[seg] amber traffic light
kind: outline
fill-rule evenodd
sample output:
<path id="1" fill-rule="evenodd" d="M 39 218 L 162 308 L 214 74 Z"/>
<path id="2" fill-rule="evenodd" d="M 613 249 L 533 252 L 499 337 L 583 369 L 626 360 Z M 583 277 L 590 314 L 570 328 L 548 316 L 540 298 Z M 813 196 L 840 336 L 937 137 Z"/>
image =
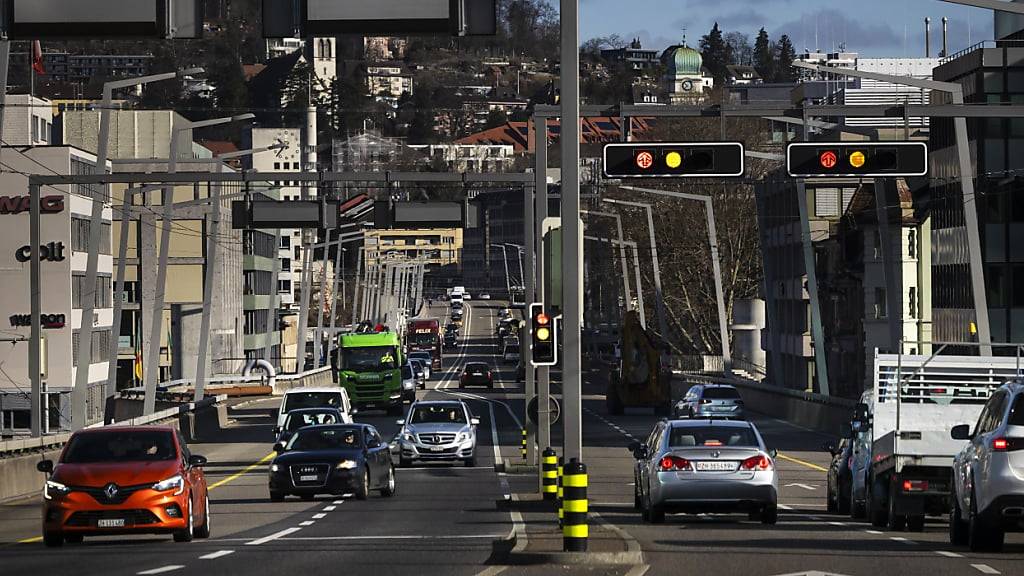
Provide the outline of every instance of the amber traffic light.
<path id="1" fill-rule="evenodd" d="M 787 169 L 790 176 L 799 178 L 814 177 L 878 177 L 923 176 L 928 173 L 928 150 L 926 142 L 826 142 L 792 143 L 787 148 Z"/>
<path id="2" fill-rule="evenodd" d="M 636 143 L 606 144 L 604 148 L 604 171 L 607 178 L 657 178 L 742 177 L 745 169 L 743 144 L 738 142 L 675 143 L 655 142 L 651 143 Z"/>
<path id="3" fill-rule="evenodd" d="M 545 312 L 541 303 L 531 303 L 529 309 L 531 321 L 531 365 L 536 366 L 549 366 L 557 363 L 557 332 L 552 317 Z"/>

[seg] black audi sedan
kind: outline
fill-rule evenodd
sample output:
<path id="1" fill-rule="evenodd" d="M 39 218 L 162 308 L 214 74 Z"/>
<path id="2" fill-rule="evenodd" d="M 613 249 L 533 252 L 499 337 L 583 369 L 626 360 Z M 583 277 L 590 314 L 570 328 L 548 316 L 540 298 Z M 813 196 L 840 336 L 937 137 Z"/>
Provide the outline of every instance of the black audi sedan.
<path id="1" fill-rule="evenodd" d="M 271 501 L 278 502 L 288 495 L 296 495 L 310 501 L 318 494 L 354 494 L 357 499 L 366 499 L 371 490 L 379 490 L 382 496 L 389 497 L 395 493 L 396 483 L 389 447 L 374 427 L 366 424 L 346 424 L 342 425 L 320 425 L 301 428 L 283 445 L 275 445 L 276 456 L 271 463 L 269 473 L 269 491 Z"/>

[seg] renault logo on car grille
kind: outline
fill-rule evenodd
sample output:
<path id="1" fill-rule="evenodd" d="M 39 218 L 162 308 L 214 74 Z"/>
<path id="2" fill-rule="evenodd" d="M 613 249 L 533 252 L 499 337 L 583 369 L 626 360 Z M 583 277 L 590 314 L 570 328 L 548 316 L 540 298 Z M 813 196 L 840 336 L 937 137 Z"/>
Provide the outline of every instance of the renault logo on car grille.
<path id="1" fill-rule="evenodd" d="M 113 499 L 118 495 L 119 487 L 114 483 L 108 483 L 104 488 L 104 492 L 108 499 Z"/>

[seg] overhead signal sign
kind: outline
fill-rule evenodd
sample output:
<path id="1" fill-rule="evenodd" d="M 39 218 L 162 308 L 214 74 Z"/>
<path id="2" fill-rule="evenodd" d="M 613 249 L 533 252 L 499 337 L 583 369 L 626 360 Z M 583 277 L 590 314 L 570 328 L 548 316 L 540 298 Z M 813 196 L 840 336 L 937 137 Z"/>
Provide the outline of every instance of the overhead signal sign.
<path id="1" fill-rule="evenodd" d="M 928 171 L 928 148 L 925 142 L 809 142 L 790 144 L 786 150 L 787 170 L 790 176 L 799 178 L 816 177 L 874 177 L 925 176 Z"/>
<path id="2" fill-rule="evenodd" d="M 604 173 L 607 178 L 703 178 L 740 177 L 744 175 L 745 168 L 743 144 L 738 142 L 656 143 L 636 143 L 606 144 L 604 148 Z"/>

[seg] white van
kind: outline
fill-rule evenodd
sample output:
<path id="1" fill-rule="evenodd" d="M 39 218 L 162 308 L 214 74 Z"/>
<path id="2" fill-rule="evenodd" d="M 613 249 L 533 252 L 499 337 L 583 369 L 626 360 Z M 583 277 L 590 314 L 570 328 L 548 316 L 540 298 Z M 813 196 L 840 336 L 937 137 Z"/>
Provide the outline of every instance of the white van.
<path id="1" fill-rule="evenodd" d="M 346 389 L 339 387 L 304 387 L 289 390 L 283 395 L 277 418 L 277 427 L 283 426 L 288 412 L 296 409 L 326 407 L 338 408 L 341 412 L 345 423 L 353 423 L 353 409 Z"/>

